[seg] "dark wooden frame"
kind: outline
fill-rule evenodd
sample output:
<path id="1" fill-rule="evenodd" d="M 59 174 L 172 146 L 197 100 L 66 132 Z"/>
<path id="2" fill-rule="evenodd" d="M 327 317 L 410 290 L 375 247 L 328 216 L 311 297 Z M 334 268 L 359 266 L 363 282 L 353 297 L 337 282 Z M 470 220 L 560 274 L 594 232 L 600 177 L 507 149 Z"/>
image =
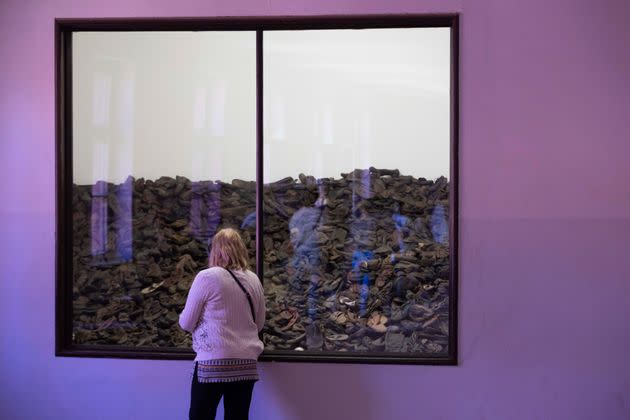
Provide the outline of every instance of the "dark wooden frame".
<path id="1" fill-rule="evenodd" d="M 260 361 L 276 361 L 405 364 L 456 365 L 458 361 L 458 255 L 459 233 L 458 224 L 459 190 L 458 186 L 459 152 L 459 14 L 436 14 L 430 15 L 303 16 L 297 17 L 222 17 L 196 18 L 149 18 L 55 19 L 56 144 L 56 211 L 56 341 L 55 352 L 56 356 L 191 360 L 194 354 L 190 350 L 171 348 L 77 345 L 72 343 L 72 216 L 69 208 L 72 202 L 72 33 L 76 31 L 256 31 L 256 66 L 257 78 L 256 107 L 257 215 L 262 215 L 262 164 L 263 110 L 262 39 L 264 31 L 281 30 L 397 28 L 418 27 L 449 27 L 451 31 L 451 127 L 449 197 L 450 288 L 449 293 L 449 352 L 447 356 L 422 355 L 418 357 L 403 356 L 399 353 L 357 354 L 343 354 L 339 352 L 323 352 L 311 353 L 291 351 L 263 352 Z M 262 280 L 262 223 L 257 219 L 257 259 L 258 275 Z"/>

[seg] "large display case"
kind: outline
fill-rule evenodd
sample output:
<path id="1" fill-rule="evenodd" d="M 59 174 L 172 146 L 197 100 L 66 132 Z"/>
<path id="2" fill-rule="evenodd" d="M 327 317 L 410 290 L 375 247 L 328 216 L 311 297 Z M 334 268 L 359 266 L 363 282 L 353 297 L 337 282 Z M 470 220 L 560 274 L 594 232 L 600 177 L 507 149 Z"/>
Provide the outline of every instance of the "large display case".
<path id="1" fill-rule="evenodd" d="M 57 355 L 70 356 L 157 358 L 192 358 L 190 335 L 179 328 L 178 317 L 195 274 L 207 266 L 207 247 L 217 229 L 233 226 L 240 231 L 250 252 L 251 267 L 262 279 L 269 313 L 261 337 L 266 347 L 261 360 L 452 364 L 457 362 L 457 179 L 458 39 L 457 16 L 352 17 L 147 20 L 61 20 L 57 22 L 58 212 Z"/>

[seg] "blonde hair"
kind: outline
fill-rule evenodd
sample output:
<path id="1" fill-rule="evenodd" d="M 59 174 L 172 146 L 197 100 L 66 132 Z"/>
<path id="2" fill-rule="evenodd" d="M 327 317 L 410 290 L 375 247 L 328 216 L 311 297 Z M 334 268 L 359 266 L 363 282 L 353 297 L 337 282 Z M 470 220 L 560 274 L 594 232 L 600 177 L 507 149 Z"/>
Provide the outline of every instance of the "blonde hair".
<path id="1" fill-rule="evenodd" d="M 245 245 L 240 235 L 235 229 L 230 228 L 226 228 L 218 231 L 214 236 L 211 243 L 211 247 L 209 257 L 209 267 L 217 266 L 229 269 L 239 269 L 244 270 L 249 268 L 248 257 L 248 253 Z"/>

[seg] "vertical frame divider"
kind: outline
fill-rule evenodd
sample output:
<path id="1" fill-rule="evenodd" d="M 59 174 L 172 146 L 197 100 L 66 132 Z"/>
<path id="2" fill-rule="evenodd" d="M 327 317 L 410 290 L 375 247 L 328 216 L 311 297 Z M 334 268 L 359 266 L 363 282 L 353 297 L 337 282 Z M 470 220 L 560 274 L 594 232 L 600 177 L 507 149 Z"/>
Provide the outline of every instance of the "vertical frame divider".
<path id="1" fill-rule="evenodd" d="M 259 28 L 256 32 L 256 270 L 260 281 L 264 283 L 263 260 L 264 245 L 263 236 L 263 225 L 264 221 L 263 206 L 263 194 L 264 190 L 263 169 L 263 130 L 264 126 L 263 117 L 263 31 Z"/>

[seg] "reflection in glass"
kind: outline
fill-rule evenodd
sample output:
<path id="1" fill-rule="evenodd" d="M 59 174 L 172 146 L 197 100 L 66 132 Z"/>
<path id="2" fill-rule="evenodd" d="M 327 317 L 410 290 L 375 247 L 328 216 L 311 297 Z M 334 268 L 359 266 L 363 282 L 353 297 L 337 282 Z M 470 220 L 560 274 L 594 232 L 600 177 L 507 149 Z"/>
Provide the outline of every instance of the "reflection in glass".
<path id="1" fill-rule="evenodd" d="M 342 31 L 275 31 L 264 34 L 265 133 L 263 218 L 265 289 L 268 301 L 268 321 L 263 334 L 266 349 L 316 353 L 327 352 L 419 354 L 445 355 L 448 351 L 449 255 L 449 106 L 449 30 L 444 28 L 422 28 L 414 29 L 381 29 Z"/>
<path id="2" fill-rule="evenodd" d="M 207 266 L 207 244 L 219 227 L 239 227 L 249 248 L 252 267 L 255 271 L 255 34 L 250 32 L 80 33 L 73 34 L 73 340 L 76 344 L 190 348 L 190 337 L 178 327 L 178 316 L 195 273 Z"/>

